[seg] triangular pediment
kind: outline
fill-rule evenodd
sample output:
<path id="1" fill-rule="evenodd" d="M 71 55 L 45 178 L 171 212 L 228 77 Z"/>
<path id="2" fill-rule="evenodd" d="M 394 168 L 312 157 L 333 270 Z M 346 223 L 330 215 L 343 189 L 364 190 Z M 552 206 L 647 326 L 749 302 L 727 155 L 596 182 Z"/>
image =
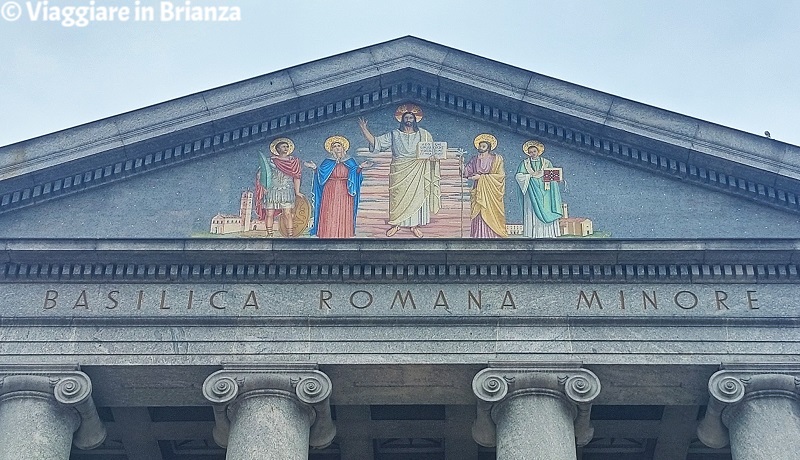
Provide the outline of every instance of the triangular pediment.
<path id="1" fill-rule="evenodd" d="M 524 197 L 514 175 L 526 157 L 521 148 L 527 139 L 538 139 L 546 145 L 544 157 L 563 170 L 565 182 L 559 182 L 570 217 L 590 219 L 594 236 L 629 237 L 800 237 L 800 148 L 599 92 L 412 37 L 406 37 L 269 74 L 0 148 L 0 217 L 3 237 L 169 237 L 212 236 L 213 219 L 244 220 L 240 205 L 243 193 L 256 192 L 255 176 L 259 166 L 258 154 L 275 138 L 285 136 L 295 141 L 298 157 L 320 164 L 327 156 L 322 144 L 329 135 L 342 134 L 350 140 L 353 159 L 374 161 L 375 167 L 364 171 L 364 193 L 358 211 L 356 236 L 379 237 L 386 228 L 390 154 L 371 154 L 356 121 L 364 116 L 376 135 L 396 129 L 395 108 L 404 103 L 417 104 L 426 114 L 420 125 L 453 150 L 466 151 L 463 161 L 451 157 L 441 163 L 442 213 L 432 219 L 441 223 L 439 230 L 431 227 L 428 236 L 451 237 L 469 236 L 470 214 L 469 190 L 474 183 L 459 176 L 460 161 L 467 162 L 475 152 L 472 139 L 479 133 L 492 133 L 498 140 L 498 151 L 505 159 L 506 189 L 503 200 L 508 226 L 522 225 Z M 312 170 L 303 167 L 301 191 L 312 198 Z M 243 232 L 222 232 L 230 237 Z"/>

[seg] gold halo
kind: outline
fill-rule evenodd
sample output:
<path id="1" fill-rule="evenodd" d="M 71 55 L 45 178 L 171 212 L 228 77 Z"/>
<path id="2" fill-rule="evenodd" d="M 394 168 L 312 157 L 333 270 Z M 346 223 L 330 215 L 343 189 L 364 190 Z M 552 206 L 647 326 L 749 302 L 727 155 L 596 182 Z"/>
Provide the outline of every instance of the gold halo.
<path id="1" fill-rule="evenodd" d="M 280 137 L 273 140 L 270 144 L 269 149 L 272 154 L 277 156 L 278 154 L 276 147 L 278 143 L 285 142 L 289 145 L 288 155 L 291 155 L 295 148 L 295 146 L 292 140 L 284 137 Z"/>
<path id="2" fill-rule="evenodd" d="M 537 148 L 539 151 L 540 155 L 544 153 L 545 148 L 543 144 L 539 141 L 537 140 L 529 140 L 523 144 L 522 149 L 525 154 L 528 155 L 528 149 L 533 146 Z"/>
<path id="3" fill-rule="evenodd" d="M 403 104 L 397 108 L 395 114 L 395 118 L 398 122 L 402 121 L 401 118 L 404 113 L 411 113 L 415 116 L 416 122 L 420 122 L 423 118 L 424 114 L 421 108 L 414 104 Z"/>
<path id="4" fill-rule="evenodd" d="M 473 143 L 476 149 L 478 148 L 480 142 L 485 142 L 489 143 L 491 150 L 495 150 L 497 146 L 498 142 L 495 136 L 487 133 L 483 133 L 475 137 Z"/>
<path id="5" fill-rule="evenodd" d="M 325 150 L 331 154 L 332 145 L 334 142 L 338 142 L 342 144 L 343 149 L 345 152 L 349 150 L 350 145 L 349 141 L 346 137 L 339 135 L 336 135 L 328 137 L 324 143 Z"/>

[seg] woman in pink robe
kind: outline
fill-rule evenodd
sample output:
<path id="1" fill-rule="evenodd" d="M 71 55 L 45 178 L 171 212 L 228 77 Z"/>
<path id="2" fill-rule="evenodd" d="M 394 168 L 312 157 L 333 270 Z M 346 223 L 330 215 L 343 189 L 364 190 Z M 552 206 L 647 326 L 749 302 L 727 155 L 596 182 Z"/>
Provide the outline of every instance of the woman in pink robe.
<path id="1" fill-rule="evenodd" d="M 326 159 L 318 166 L 313 162 L 305 162 L 306 166 L 314 170 L 313 186 L 314 218 L 310 233 L 320 238 L 351 238 L 355 236 L 355 226 L 356 216 L 360 195 L 360 189 L 363 178 L 362 169 L 371 166 L 371 162 L 363 162 L 360 166 L 351 158 L 346 156 L 346 152 L 349 147 L 349 141 L 342 136 L 331 136 L 325 143 L 326 150 L 331 154 L 331 158 Z"/>

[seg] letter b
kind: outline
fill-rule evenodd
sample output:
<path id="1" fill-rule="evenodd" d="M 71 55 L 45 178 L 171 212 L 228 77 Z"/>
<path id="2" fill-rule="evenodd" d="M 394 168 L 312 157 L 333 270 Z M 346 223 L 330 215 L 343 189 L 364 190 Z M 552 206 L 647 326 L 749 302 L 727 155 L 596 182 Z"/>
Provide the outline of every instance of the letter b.
<path id="1" fill-rule="evenodd" d="M 46 293 L 43 309 L 48 310 L 53 308 L 57 306 L 56 300 L 58 296 L 58 292 L 54 290 L 48 290 Z"/>

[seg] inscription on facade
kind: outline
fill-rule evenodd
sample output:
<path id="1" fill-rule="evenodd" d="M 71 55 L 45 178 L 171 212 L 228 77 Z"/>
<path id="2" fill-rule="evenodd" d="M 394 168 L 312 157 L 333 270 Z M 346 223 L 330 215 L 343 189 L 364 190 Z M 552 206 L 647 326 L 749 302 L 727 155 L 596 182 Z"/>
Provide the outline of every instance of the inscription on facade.
<path id="1" fill-rule="evenodd" d="M 468 315 L 501 314 L 526 316 L 644 314 L 658 315 L 709 314 L 755 314 L 772 306 L 775 296 L 762 296 L 761 291 L 753 286 L 698 286 L 657 287 L 625 286 L 603 287 L 530 285 L 501 287 L 489 285 L 473 286 L 419 286 L 399 288 L 395 285 L 361 286 L 340 285 L 323 287 L 302 285 L 234 285 L 216 288 L 205 286 L 178 287 L 144 286 L 122 286 L 115 288 L 99 285 L 58 287 L 43 290 L 39 287 L 38 300 L 27 305 L 36 305 L 39 312 L 56 315 L 161 314 L 203 315 L 207 314 L 304 316 L 369 314 L 384 315 Z"/>
<path id="2" fill-rule="evenodd" d="M 617 308 L 621 310 L 639 308 L 644 311 L 650 309 L 657 310 L 659 306 L 659 297 L 656 290 L 648 291 L 642 290 L 640 298 L 635 291 L 633 293 L 620 290 L 617 297 L 604 299 L 606 308 Z M 744 294 L 744 299 L 736 299 L 730 298 L 729 291 L 715 289 L 712 300 L 704 299 L 703 305 L 710 305 L 717 310 L 730 310 L 732 306 L 739 307 L 745 305 L 747 309 L 754 310 L 759 309 L 756 290 L 747 290 Z M 700 298 L 695 292 L 688 290 L 681 290 L 674 293 L 672 297 L 667 299 L 661 298 L 661 307 L 677 307 L 683 310 L 691 310 L 699 307 L 702 308 Z M 604 305 L 597 291 L 593 290 L 588 294 L 585 290 L 580 290 L 577 303 L 577 310 L 596 308 L 602 310 Z"/>

